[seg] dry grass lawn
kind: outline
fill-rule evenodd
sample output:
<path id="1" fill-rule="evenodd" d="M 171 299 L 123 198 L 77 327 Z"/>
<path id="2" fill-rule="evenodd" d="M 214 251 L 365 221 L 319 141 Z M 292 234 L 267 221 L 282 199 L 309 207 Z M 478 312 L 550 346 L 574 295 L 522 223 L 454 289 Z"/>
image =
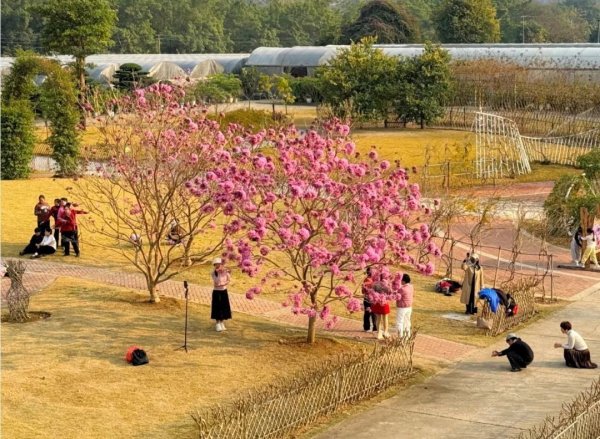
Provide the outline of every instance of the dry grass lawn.
<path id="1" fill-rule="evenodd" d="M 158 306 L 145 303 L 146 298 L 129 291 L 63 277 L 32 299 L 30 310 L 52 312 L 51 319 L 24 324 L 2 324 L 2 434 L 8 438 L 112 438 L 125 436 L 163 438 L 192 438 L 196 432 L 190 414 L 193 409 L 230 401 L 247 389 L 272 383 L 279 378 L 290 376 L 315 361 L 355 349 L 362 349 L 365 345 L 347 340 L 338 340 L 321 337 L 314 346 L 303 344 L 304 332 L 236 313 L 225 333 L 216 333 L 210 320 L 208 307 L 190 304 L 188 353 L 175 349 L 183 343 L 183 303 L 172 299 L 164 301 Z M 143 347 L 149 355 L 150 365 L 138 367 L 129 366 L 123 359 L 126 349 L 133 344 Z"/>

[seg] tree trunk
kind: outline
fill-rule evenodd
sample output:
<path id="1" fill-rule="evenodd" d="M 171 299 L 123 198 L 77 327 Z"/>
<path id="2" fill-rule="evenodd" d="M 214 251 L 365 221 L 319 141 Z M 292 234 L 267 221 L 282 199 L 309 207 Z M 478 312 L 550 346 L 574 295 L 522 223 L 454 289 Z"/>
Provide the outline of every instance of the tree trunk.
<path id="1" fill-rule="evenodd" d="M 150 295 L 150 302 L 153 303 L 158 303 L 160 302 L 160 298 L 157 286 L 156 284 L 152 282 L 148 282 L 148 288 Z"/>
<path id="2" fill-rule="evenodd" d="M 314 317 L 309 317 L 309 321 L 307 337 L 307 343 L 311 344 L 315 342 L 316 338 L 316 316 Z"/>
<path id="3" fill-rule="evenodd" d="M 425 122 L 423 117 L 422 116 L 420 121 L 421 129 L 424 129 L 425 125 Z"/>
<path id="4" fill-rule="evenodd" d="M 80 122 L 82 129 L 86 130 L 86 111 L 85 107 L 86 101 L 86 93 L 85 70 L 85 58 L 81 58 L 76 60 L 77 67 L 79 79 L 79 93 L 78 97 L 80 112 Z"/>

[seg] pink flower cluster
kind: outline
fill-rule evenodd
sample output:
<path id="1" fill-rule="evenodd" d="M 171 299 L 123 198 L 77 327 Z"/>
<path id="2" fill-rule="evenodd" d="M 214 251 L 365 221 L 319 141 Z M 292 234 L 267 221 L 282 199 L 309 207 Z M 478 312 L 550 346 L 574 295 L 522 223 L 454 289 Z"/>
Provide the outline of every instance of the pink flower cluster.
<path id="1" fill-rule="evenodd" d="M 441 252 L 432 240 L 429 227 L 419 222 L 426 210 L 422 203 L 419 185 L 413 182 L 409 171 L 380 158 L 375 148 L 362 157 L 349 137 L 349 125 L 339 120 L 326 121 L 321 128 L 300 134 L 293 126 L 252 132 L 235 123 L 224 127 L 206 118 L 206 110 L 191 104 L 182 104 L 183 93 L 180 88 L 163 84 L 156 84 L 143 90 L 136 90 L 133 97 L 118 102 L 123 111 L 139 111 L 146 123 L 139 123 L 140 151 L 119 153 L 111 163 L 114 178 L 124 178 L 154 180 L 182 174 L 190 175 L 182 184 L 188 194 L 197 200 L 196 214 L 205 217 L 205 230 L 216 227 L 211 233 L 223 233 L 222 256 L 238 265 L 244 274 L 256 278 L 263 268 L 267 273 L 278 272 L 277 276 L 261 275 L 260 285 L 249 289 L 245 295 L 251 300 L 282 277 L 303 286 L 285 301 L 294 313 L 320 318 L 331 326 L 334 322 L 327 300 L 343 300 L 349 312 L 358 312 L 362 306 L 361 300 L 355 296 L 357 271 L 369 266 L 380 267 L 378 277 L 380 289 L 372 292 L 375 300 L 390 301 L 399 287 L 399 273 L 391 274 L 385 267 L 407 264 L 428 275 L 433 272 L 433 264 L 415 264 L 416 250 L 440 257 Z M 147 166 L 144 156 L 152 156 L 161 166 Z M 133 206 L 130 211 L 132 215 L 140 214 L 144 206 Z M 122 150 L 126 151 L 127 139 L 121 138 Z M 224 224 L 218 226 L 217 218 L 224 218 Z"/>

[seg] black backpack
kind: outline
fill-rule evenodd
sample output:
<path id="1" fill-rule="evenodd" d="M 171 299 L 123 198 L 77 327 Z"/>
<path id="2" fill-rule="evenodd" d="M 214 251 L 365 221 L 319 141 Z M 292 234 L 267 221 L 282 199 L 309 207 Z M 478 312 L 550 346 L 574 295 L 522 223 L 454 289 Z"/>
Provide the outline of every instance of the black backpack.
<path id="1" fill-rule="evenodd" d="M 150 363 L 147 355 L 145 351 L 141 349 L 135 349 L 132 353 L 132 362 L 131 362 L 133 366 L 137 366 L 146 364 Z"/>

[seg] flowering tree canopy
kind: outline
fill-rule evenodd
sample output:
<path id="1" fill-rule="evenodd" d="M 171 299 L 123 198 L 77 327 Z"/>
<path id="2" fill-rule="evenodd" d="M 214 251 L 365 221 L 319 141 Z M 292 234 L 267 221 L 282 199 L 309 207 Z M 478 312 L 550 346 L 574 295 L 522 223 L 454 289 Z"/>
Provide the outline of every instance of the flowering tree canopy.
<path id="1" fill-rule="evenodd" d="M 235 125 L 222 133 L 218 123 L 205 118 L 206 109 L 190 104 L 180 104 L 184 91 L 167 85 L 159 84 L 138 90 L 132 95 L 111 103 L 120 109 L 119 115 L 100 121 L 101 140 L 97 151 L 102 155 L 111 157 L 109 161 L 97 168 L 99 176 L 79 180 L 74 196 L 85 204 L 93 215 L 87 226 L 91 232 L 109 237 L 113 240 L 92 239 L 91 244 L 105 245 L 119 252 L 144 274 L 152 302 L 160 301 L 156 286 L 184 268 L 220 252 L 228 232 L 214 234 L 214 230 L 221 214 L 221 205 L 214 200 L 221 186 L 215 169 L 232 165 L 231 154 L 227 151 L 228 143 L 237 133 Z"/>
<path id="2" fill-rule="evenodd" d="M 298 284 L 285 303 L 294 313 L 308 315 L 308 342 L 315 341 L 315 323 L 319 316 L 329 328 L 336 322 L 330 314 L 330 303 L 342 299 L 350 312 L 361 310 L 355 273 L 367 267 L 380 267 L 388 286 L 386 298 L 391 299 L 399 289 L 401 273 L 389 273 L 390 267 L 413 266 L 422 273 L 431 274 L 434 268 L 429 259 L 430 254 L 440 255 L 425 224 L 418 224 L 419 219 L 428 216 L 420 202 L 419 185 L 410 183 L 408 171 L 379 157 L 374 149 L 365 158 L 355 151 L 355 146 L 349 138 L 349 127 L 335 121 L 325 125 L 322 135 L 313 130 L 301 135 L 293 127 L 278 131 L 270 130 L 245 138 L 237 137 L 233 150 L 236 160 L 221 178 L 217 200 L 231 220 L 225 228 L 227 233 L 239 235 L 234 239 L 227 239 L 223 256 L 237 263 L 243 272 L 257 278 L 257 285 L 245 293 L 249 299 L 260 293 L 271 283 L 283 278 Z M 416 260 L 413 249 L 421 249 L 421 260 Z M 192 182 L 191 190 L 199 187 Z"/>

